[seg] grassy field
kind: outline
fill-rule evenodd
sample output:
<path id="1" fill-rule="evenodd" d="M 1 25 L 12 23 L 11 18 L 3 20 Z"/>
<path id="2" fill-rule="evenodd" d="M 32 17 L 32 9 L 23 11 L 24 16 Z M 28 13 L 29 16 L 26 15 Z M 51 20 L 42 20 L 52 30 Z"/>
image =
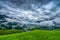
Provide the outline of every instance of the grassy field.
<path id="1" fill-rule="evenodd" d="M 21 30 L 0 30 L 0 35 L 6 35 L 11 34 L 20 33 L 24 32 Z"/>
<path id="2" fill-rule="evenodd" d="M 43 30 L 34 30 L 36 31 L 29 32 L 17 33 L 15 34 L 3 35 L 0 36 L 0 40 L 60 40 L 60 31 L 56 30 L 51 31 Z"/>

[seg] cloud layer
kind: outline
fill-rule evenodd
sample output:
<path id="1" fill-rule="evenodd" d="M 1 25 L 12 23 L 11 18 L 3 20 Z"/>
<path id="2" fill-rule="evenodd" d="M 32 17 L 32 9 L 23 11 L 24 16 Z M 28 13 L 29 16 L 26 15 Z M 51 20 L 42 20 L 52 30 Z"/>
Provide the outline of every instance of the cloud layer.
<path id="1" fill-rule="evenodd" d="M 23 0 L 22 0 L 18 1 L 20 0 L 16 1 L 17 0 L 14 1 L 10 0 L 12 1 L 6 0 L 8 1 L 4 0 L 6 1 L 3 0 L 0 0 L 0 15 L 6 15 L 8 17 L 5 17 L 5 20 L 7 20 L 7 22 L 17 22 L 23 24 L 34 24 L 42 26 L 60 26 L 60 20 L 59 22 L 60 18 L 60 4 L 59 6 L 60 2 L 59 0 L 58 1 L 56 0 L 50 0 L 45 3 L 43 3 L 47 0 L 42 0 L 41 2 L 37 2 L 40 0 L 32 0 L 34 1 L 30 0 L 31 1 L 26 0 L 25 1 Z"/>

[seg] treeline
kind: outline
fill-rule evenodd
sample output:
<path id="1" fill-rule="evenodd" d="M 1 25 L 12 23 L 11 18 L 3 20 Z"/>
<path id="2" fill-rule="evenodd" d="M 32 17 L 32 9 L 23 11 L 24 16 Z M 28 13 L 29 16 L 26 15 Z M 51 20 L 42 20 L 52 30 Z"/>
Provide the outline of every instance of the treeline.
<path id="1" fill-rule="evenodd" d="M 50 26 L 35 26 L 37 25 L 33 26 L 29 26 L 23 25 L 22 27 L 20 26 L 9 27 L 5 26 L 0 26 L 0 30 L 21 30 L 26 31 L 37 30 L 49 30 L 60 29 L 60 27 L 56 27 Z"/>

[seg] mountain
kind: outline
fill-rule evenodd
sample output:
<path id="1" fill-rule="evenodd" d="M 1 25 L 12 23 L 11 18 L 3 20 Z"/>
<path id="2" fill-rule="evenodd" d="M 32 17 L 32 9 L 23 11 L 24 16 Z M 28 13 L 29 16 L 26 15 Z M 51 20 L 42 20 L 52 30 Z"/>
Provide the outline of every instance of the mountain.
<path id="1" fill-rule="evenodd" d="M 9 26 L 14 27 L 17 25 L 21 27 L 24 25 L 28 25 L 26 24 L 32 25 L 45 26 L 59 27 L 60 27 L 60 0 L 0 0 L 0 26 L 4 26 L 11 27 Z"/>

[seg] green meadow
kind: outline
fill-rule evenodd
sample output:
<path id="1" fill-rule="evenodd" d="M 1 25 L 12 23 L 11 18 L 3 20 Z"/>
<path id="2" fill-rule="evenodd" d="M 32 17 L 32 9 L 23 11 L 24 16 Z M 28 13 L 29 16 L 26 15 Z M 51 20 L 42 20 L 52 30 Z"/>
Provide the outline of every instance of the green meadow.
<path id="1" fill-rule="evenodd" d="M 60 30 L 34 30 L 34 31 L 22 32 L 19 33 L 19 32 L 12 34 L 4 35 L 0 35 L 0 40 L 60 40 Z"/>

